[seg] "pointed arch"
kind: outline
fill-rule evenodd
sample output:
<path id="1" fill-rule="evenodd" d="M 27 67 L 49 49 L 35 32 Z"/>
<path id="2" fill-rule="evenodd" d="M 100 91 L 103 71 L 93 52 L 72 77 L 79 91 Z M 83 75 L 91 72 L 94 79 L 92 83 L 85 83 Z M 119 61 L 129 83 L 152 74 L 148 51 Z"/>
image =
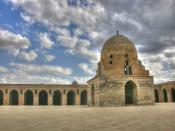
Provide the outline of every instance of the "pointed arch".
<path id="1" fill-rule="evenodd" d="M 129 81 L 125 84 L 125 104 L 137 104 L 137 89 L 136 84 L 132 81 L 131 80 Z"/>
<path id="2" fill-rule="evenodd" d="M 171 92 L 172 102 L 175 102 L 175 89 L 173 88 L 172 87 Z"/>
<path id="3" fill-rule="evenodd" d="M 0 105 L 3 105 L 3 93 L 0 89 Z"/>
<path id="4" fill-rule="evenodd" d="M 18 99 L 19 95 L 18 92 L 16 90 L 12 90 L 10 91 L 9 100 L 9 104 L 12 105 L 18 105 L 18 101 L 19 97 Z"/>
<path id="5" fill-rule="evenodd" d="M 91 102 L 92 106 L 95 106 L 95 89 L 94 84 L 92 84 L 91 91 Z"/>
<path id="6" fill-rule="evenodd" d="M 75 92 L 71 90 L 67 93 L 67 105 L 75 105 L 76 101 L 75 103 Z"/>
<path id="7" fill-rule="evenodd" d="M 27 90 L 24 95 L 24 104 L 27 105 L 33 105 L 33 92 L 31 90 Z"/>
<path id="8" fill-rule="evenodd" d="M 163 94 L 163 102 L 168 102 L 168 97 L 166 88 L 165 90 L 164 88 L 162 92 Z"/>
<path id="9" fill-rule="evenodd" d="M 61 105 L 62 103 L 62 95 L 60 91 L 59 90 L 55 90 L 57 91 L 54 91 L 53 96 L 53 105 Z"/>
<path id="10" fill-rule="evenodd" d="M 159 94 L 157 89 L 155 89 L 154 92 L 155 98 L 155 102 L 158 103 L 159 103 Z"/>
<path id="11" fill-rule="evenodd" d="M 39 92 L 39 105 L 48 105 L 48 93 L 44 90 L 43 90 Z"/>
<path id="12" fill-rule="evenodd" d="M 87 91 L 85 90 L 81 92 L 81 105 L 87 105 Z"/>

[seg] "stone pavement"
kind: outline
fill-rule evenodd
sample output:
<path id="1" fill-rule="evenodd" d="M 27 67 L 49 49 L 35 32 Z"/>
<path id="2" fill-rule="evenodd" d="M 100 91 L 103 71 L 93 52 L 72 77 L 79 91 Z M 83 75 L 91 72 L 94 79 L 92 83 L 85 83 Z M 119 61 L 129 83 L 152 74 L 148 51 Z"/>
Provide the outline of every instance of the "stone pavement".
<path id="1" fill-rule="evenodd" d="M 85 107 L 67 107 L 45 106 L 41 107 L 37 106 L 30 107 L 22 106 L 4 106 L 0 107 L 0 131 L 175 131 L 175 103 L 168 103 L 166 104 L 158 104 L 150 106 L 138 106 L 116 107 L 91 107 L 93 108 Z"/>

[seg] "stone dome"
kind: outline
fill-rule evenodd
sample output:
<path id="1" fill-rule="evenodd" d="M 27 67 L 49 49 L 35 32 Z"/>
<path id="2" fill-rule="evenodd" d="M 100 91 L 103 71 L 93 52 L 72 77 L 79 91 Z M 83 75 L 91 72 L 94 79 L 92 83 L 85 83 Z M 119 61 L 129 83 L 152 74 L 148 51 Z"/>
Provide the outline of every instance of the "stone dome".
<path id="1" fill-rule="evenodd" d="M 118 34 L 109 38 L 105 43 L 102 49 L 101 54 L 100 69 L 101 67 L 101 74 L 110 75 L 125 75 L 127 71 L 128 74 L 130 69 L 130 74 L 136 74 L 136 70 L 135 68 L 138 64 L 139 63 L 138 60 L 137 51 L 135 47 L 133 42 L 125 36 Z"/>
<path id="2" fill-rule="evenodd" d="M 107 52 L 112 51 L 120 54 L 127 53 L 129 52 L 127 51 L 134 53 L 137 57 L 137 52 L 135 47 L 132 41 L 125 36 L 124 36 L 120 34 L 119 35 L 115 35 L 109 38 L 105 43 L 102 49 L 102 52 L 101 52 L 103 55 L 103 52 Z"/>

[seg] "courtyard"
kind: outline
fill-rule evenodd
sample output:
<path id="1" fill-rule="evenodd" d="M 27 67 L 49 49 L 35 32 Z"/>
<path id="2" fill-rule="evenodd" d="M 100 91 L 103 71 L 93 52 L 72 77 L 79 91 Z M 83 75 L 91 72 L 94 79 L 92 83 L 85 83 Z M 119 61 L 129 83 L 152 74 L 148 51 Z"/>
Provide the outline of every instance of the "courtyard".
<path id="1" fill-rule="evenodd" d="M 175 103 L 162 103 L 154 105 L 146 106 L 137 106 L 115 107 L 94 107 L 90 108 L 85 106 L 79 107 L 81 106 L 70 106 L 66 107 L 54 106 L 4 106 L 0 107 L 0 131 L 91 131 L 89 130 L 96 131 L 174 131 L 175 125 Z"/>

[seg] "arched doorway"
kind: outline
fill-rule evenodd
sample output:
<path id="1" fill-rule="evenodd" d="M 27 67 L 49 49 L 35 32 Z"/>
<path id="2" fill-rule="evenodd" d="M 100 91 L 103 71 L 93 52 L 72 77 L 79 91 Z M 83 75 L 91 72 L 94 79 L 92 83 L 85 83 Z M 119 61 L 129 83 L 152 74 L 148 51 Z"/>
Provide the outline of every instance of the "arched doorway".
<path id="1" fill-rule="evenodd" d="M 159 101 L 159 97 L 158 90 L 156 88 L 154 91 L 155 98 L 155 102 L 158 103 Z"/>
<path id="2" fill-rule="evenodd" d="M 33 105 L 33 92 L 30 90 L 29 90 L 25 92 L 24 97 L 24 104 L 27 105 Z"/>
<path id="3" fill-rule="evenodd" d="M 95 89 L 93 84 L 92 83 L 91 92 L 91 103 L 93 107 L 95 104 Z"/>
<path id="4" fill-rule="evenodd" d="M 134 82 L 132 81 L 128 81 L 125 86 L 125 104 L 136 104 L 136 96 L 137 98 L 136 86 Z"/>
<path id="5" fill-rule="evenodd" d="M 81 92 L 81 105 L 87 105 L 87 91 L 85 90 Z"/>
<path id="6" fill-rule="evenodd" d="M 57 92 L 56 90 L 53 94 L 53 105 L 61 105 L 62 103 L 62 96 L 61 92 L 57 90 Z"/>
<path id="7" fill-rule="evenodd" d="M 168 102 L 168 98 L 166 89 L 163 89 L 163 98 L 164 102 Z"/>
<path id="8" fill-rule="evenodd" d="M 67 95 L 67 105 L 75 105 L 75 93 L 73 91 L 69 91 Z"/>
<path id="9" fill-rule="evenodd" d="M 4 92 L 0 91 L 0 105 L 3 105 L 3 93 Z"/>
<path id="10" fill-rule="evenodd" d="M 42 90 L 41 92 L 40 90 L 39 97 L 39 105 L 48 105 L 48 95 L 46 91 Z"/>
<path id="11" fill-rule="evenodd" d="M 172 102 L 175 102 L 175 89 L 173 87 L 171 90 Z"/>
<path id="12" fill-rule="evenodd" d="M 9 98 L 10 96 L 9 100 L 9 104 L 12 105 L 18 105 L 18 98 L 19 96 L 17 91 L 16 90 L 12 90 L 10 93 Z"/>

